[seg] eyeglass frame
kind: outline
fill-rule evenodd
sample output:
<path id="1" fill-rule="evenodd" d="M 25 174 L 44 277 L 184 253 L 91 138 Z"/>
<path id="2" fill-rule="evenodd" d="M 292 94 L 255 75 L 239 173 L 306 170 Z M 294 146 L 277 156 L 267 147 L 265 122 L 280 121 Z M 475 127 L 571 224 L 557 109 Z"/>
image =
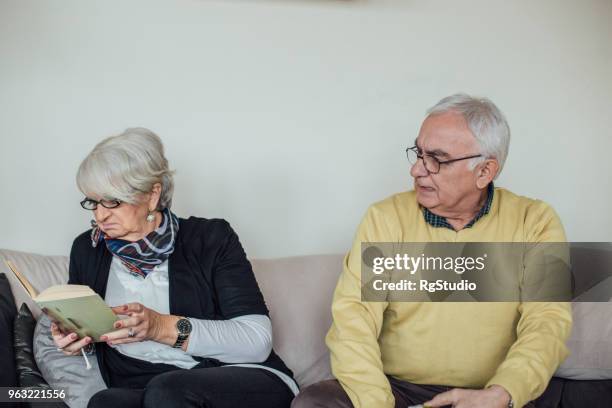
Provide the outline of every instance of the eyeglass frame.
<path id="1" fill-rule="evenodd" d="M 104 208 L 109 209 L 113 209 L 118 207 L 124 202 L 122 201 L 117 199 L 113 200 L 102 200 L 98 201 L 87 197 L 85 197 L 85 199 L 80 202 L 81 207 L 86 210 L 96 211 L 98 205 L 102 205 Z M 91 202 L 95 204 L 94 208 L 86 208 L 85 205 L 87 202 Z M 109 202 L 116 203 L 116 205 L 110 206 L 110 207 L 104 204 L 104 201 Z"/>
<path id="2" fill-rule="evenodd" d="M 409 155 L 409 151 L 416 153 L 417 160 L 413 165 L 417 163 L 419 159 L 423 160 L 423 165 L 426 170 L 431 174 L 439 174 L 442 164 L 449 164 L 455 162 L 474 158 L 483 157 L 483 155 L 481 154 L 468 156 L 444 161 L 440 161 L 439 159 L 432 155 L 418 154 L 419 147 L 415 145 L 416 146 L 406 148 L 405 150 L 408 161 L 411 162 Z M 438 163 L 438 169 L 436 172 L 432 172 L 427 166 L 424 159 L 424 156 L 428 156 L 434 160 Z"/>

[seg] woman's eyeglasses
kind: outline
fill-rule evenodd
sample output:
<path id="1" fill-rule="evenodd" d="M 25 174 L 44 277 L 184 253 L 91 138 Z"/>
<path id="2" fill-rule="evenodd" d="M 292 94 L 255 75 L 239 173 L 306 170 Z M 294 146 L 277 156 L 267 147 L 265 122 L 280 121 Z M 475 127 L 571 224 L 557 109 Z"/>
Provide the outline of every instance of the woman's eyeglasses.
<path id="1" fill-rule="evenodd" d="M 122 204 L 122 200 L 103 200 L 97 201 L 86 197 L 86 198 L 80 202 L 80 204 L 84 210 L 96 210 L 98 205 L 99 204 L 108 209 L 112 209 L 117 207 Z"/>

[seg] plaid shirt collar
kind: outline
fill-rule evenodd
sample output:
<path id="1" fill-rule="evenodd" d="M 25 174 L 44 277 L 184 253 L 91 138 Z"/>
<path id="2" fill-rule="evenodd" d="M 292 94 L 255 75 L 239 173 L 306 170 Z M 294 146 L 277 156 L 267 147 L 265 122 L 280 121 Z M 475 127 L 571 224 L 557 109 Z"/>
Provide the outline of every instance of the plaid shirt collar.
<path id="1" fill-rule="evenodd" d="M 487 188 L 487 200 L 483 206 L 477 214 L 464 228 L 470 228 L 481 218 L 487 214 L 490 210 L 492 204 L 494 192 L 494 186 L 492 181 Z M 450 229 L 454 231 L 455 230 L 447 221 L 445 217 L 439 216 L 431 212 L 426 208 L 424 207 L 422 208 L 425 221 L 430 225 L 437 228 L 441 227 Z"/>

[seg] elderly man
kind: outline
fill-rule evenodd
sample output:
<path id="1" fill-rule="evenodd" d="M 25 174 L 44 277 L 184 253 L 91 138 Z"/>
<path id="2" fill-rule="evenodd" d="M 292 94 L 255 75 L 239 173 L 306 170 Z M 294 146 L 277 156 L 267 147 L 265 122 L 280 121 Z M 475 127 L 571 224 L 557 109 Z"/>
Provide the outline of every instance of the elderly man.
<path id="1" fill-rule="evenodd" d="M 492 408 L 535 406 L 532 401 L 542 394 L 556 369 L 568 353 L 565 343 L 571 328 L 570 304 L 547 302 L 443 303 L 425 302 L 366 302 L 361 300 L 361 243 L 369 242 L 565 242 L 565 235 L 561 222 L 552 208 L 543 202 L 516 195 L 502 188 L 494 188 L 493 181 L 500 172 L 507 156 L 510 134 L 505 117 L 490 100 L 458 94 L 443 99 L 429 110 L 413 147 L 407 149 L 415 190 L 397 194 L 371 206 L 360 224 L 351 250 L 345 258 L 344 269 L 336 288 L 332 307 L 333 323 L 326 340 L 331 353 L 332 371 L 337 380 L 324 381 L 306 388 L 293 402 L 292 408 L 323 407 L 388 408 L 424 404 L 431 407 Z"/>

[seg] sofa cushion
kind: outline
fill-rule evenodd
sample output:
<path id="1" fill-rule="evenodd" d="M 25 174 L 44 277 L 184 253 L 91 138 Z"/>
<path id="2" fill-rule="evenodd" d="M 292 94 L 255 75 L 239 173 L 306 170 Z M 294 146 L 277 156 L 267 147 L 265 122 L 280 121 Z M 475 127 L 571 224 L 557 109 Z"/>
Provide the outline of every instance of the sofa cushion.
<path id="1" fill-rule="evenodd" d="M 82 356 L 68 356 L 57 350 L 51 335 L 50 325 L 51 321 L 44 313 L 39 319 L 35 329 L 33 346 L 36 363 L 45 379 L 53 389 L 66 389 L 66 395 L 64 401 L 72 408 L 86 407 L 89 400 L 96 392 L 106 388 L 98 367 L 98 363 L 95 355 L 87 356 L 92 368 L 88 370 Z"/>
<path id="2" fill-rule="evenodd" d="M 14 275 L 6 265 L 4 260 L 9 260 L 13 262 L 18 269 L 30 282 L 35 289 L 39 292 L 53 285 L 66 283 L 68 279 L 68 257 L 64 256 L 48 256 L 10 250 L 0 249 L 0 273 L 5 273 L 9 281 L 16 304 L 18 308 L 22 303 L 26 303 L 36 319 L 41 313 L 39 308 L 32 300 Z"/>
<path id="3" fill-rule="evenodd" d="M 567 342 L 570 354 L 560 367 L 554 375 L 562 378 L 578 380 L 591 380 L 612 379 L 612 303 L 573 303 L 573 326 L 571 335 Z"/>
<path id="4" fill-rule="evenodd" d="M 567 342 L 570 353 L 568 357 L 561 365 L 555 374 L 559 377 L 576 380 L 593 380 L 612 379 L 612 302 L 585 302 L 577 301 L 572 304 L 573 314 L 573 323 L 572 332 Z M 596 298 L 612 300 L 612 278 L 608 277 L 612 271 L 612 250 L 609 245 L 598 244 L 589 246 L 583 245 L 573 245 L 571 251 L 571 258 L 573 273 L 578 291 L 584 298 L 589 299 L 589 294 L 595 294 Z"/>
<path id="5" fill-rule="evenodd" d="M 14 327 L 14 342 L 16 365 L 18 376 L 18 382 L 20 387 L 33 388 L 31 387 L 50 389 L 50 387 L 39 370 L 34 357 L 33 350 L 33 337 L 36 321 L 26 304 L 22 304 L 15 320 Z M 62 402 L 44 402 L 45 408 L 66 408 L 67 406 Z M 25 403 L 25 406 L 30 406 L 35 407 L 40 405 L 39 401 L 31 403 Z"/>
<path id="6" fill-rule="evenodd" d="M 326 379 L 332 378 L 329 359 L 329 352 L 325 344 L 325 336 L 331 324 L 331 302 L 336 283 L 342 268 L 342 255 L 317 255 L 252 261 L 254 272 L 269 309 L 273 326 L 274 348 L 294 373 L 294 377 L 301 387 Z"/>
<path id="7" fill-rule="evenodd" d="M 16 366 L 18 377 L 18 382 L 21 387 L 44 387 L 48 385 L 39 371 L 34 358 L 33 351 L 33 337 L 36 321 L 31 312 L 26 304 L 22 304 L 15 319 L 14 326 L 14 343 Z"/>
<path id="8" fill-rule="evenodd" d="M 0 274 L 0 360 L 3 366 L 0 372 L 0 387 L 13 387 L 17 385 L 17 380 L 15 366 L 13 339 L 13 323 L 16 314 L 16 310 L 13 296 L 7 279 L 4 274 Z"/>

